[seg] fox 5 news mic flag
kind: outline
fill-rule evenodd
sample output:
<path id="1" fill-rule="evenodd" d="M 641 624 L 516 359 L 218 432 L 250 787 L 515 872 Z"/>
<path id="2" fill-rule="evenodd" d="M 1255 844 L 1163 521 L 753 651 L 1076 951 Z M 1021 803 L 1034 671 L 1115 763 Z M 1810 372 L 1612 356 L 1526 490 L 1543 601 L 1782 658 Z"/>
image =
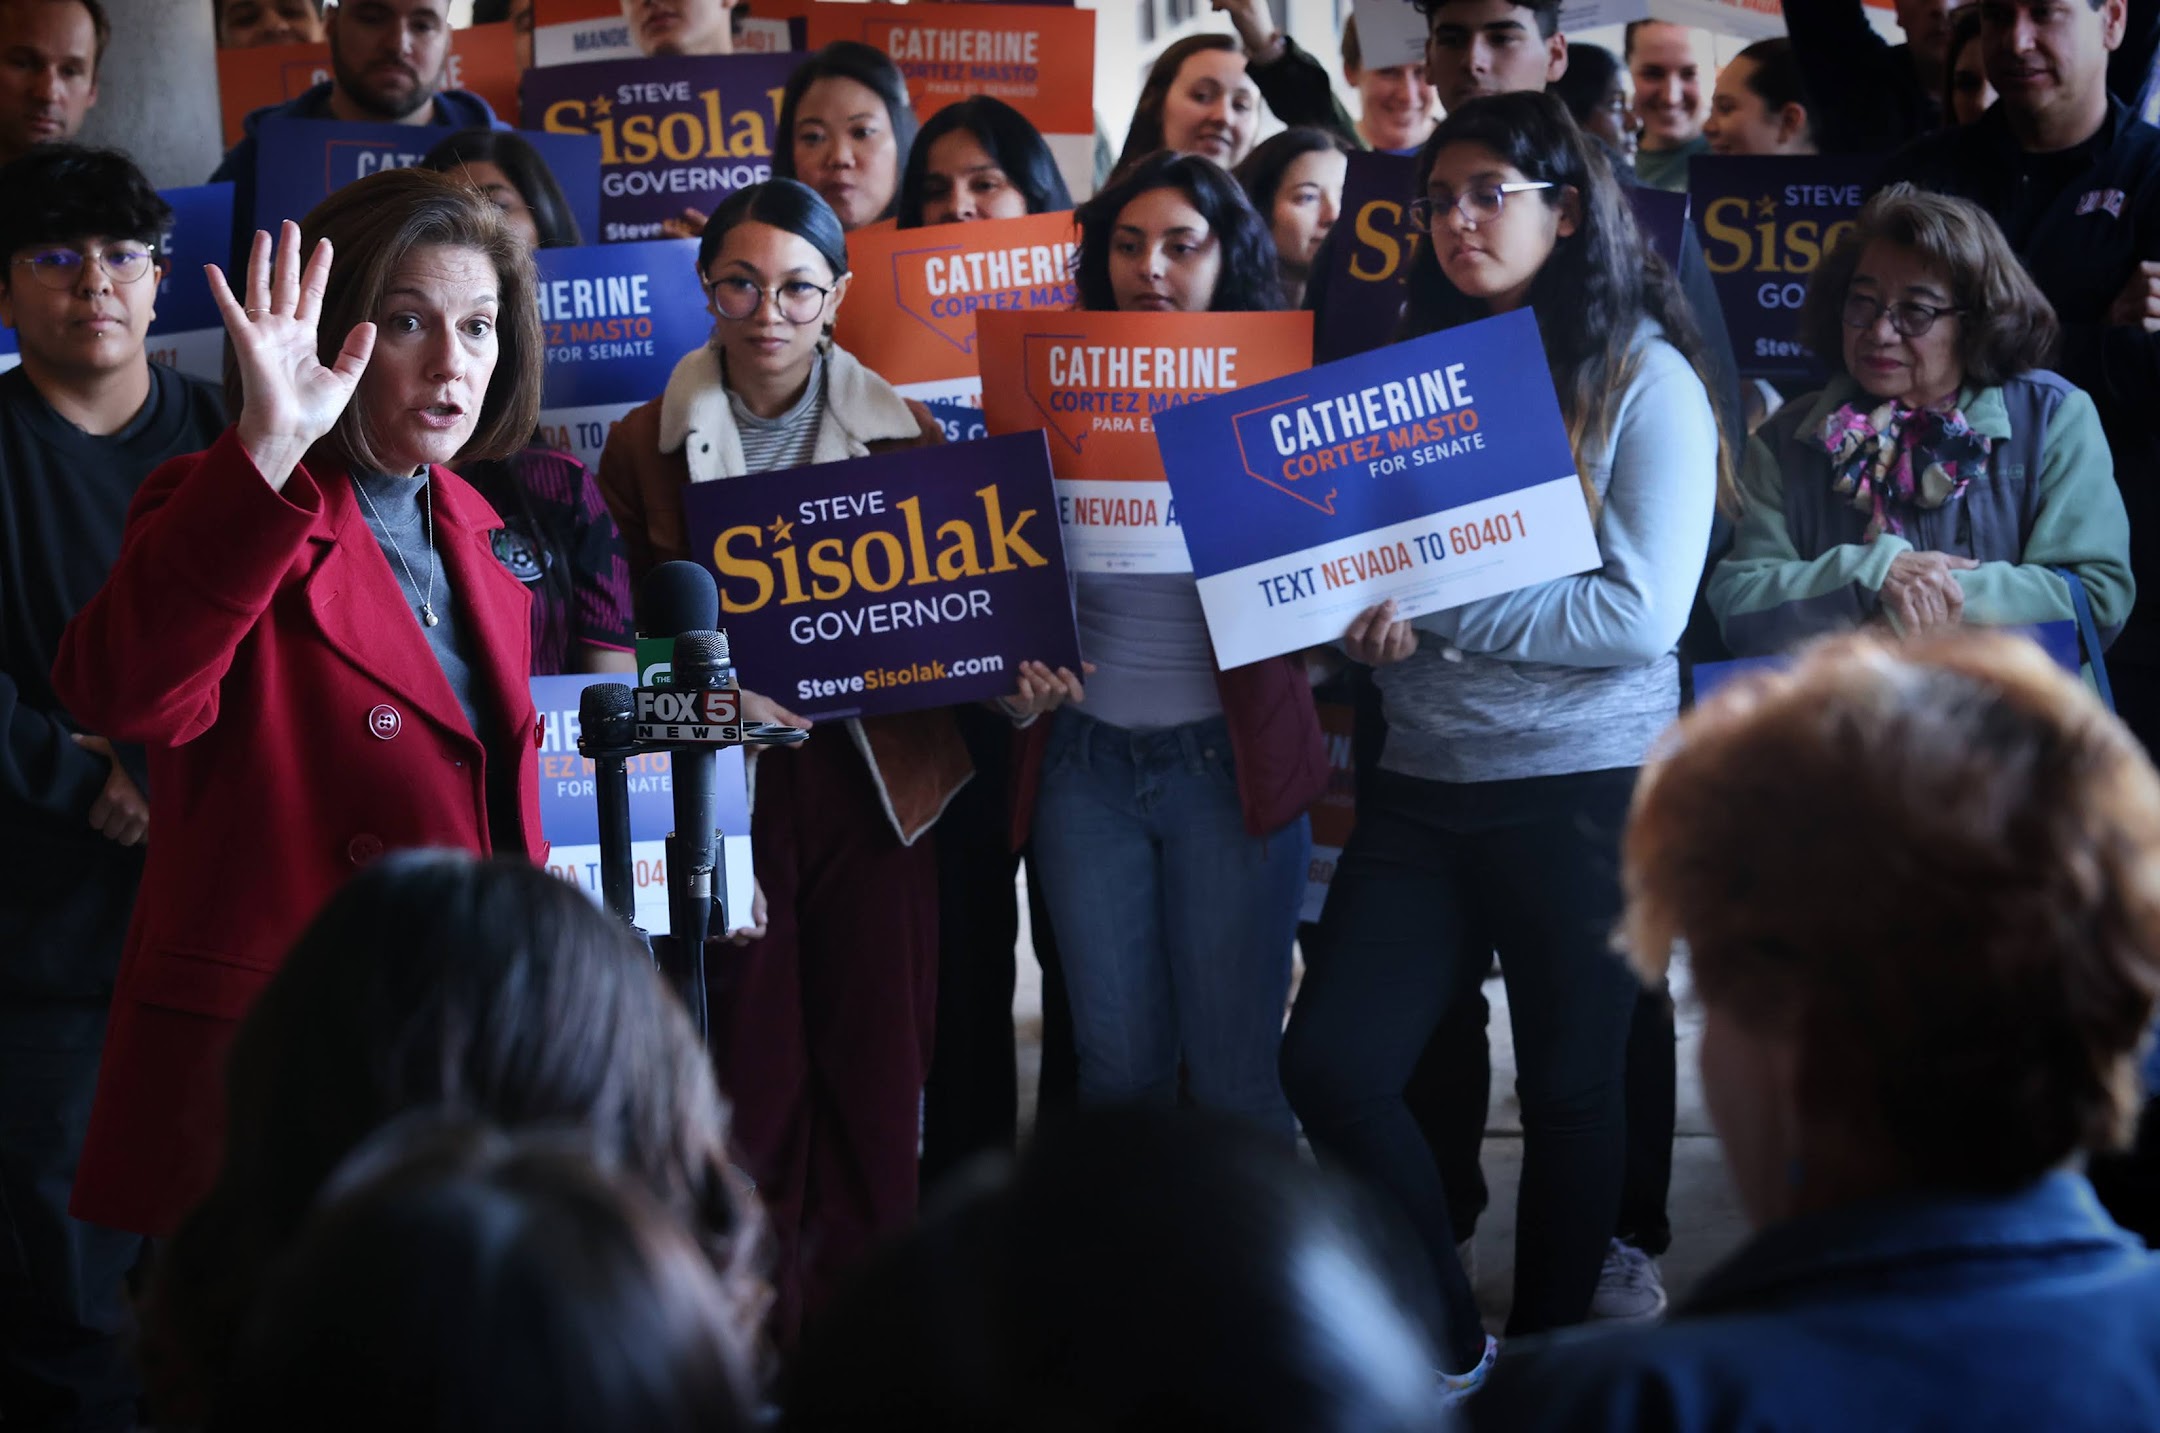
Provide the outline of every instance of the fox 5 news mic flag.
<path id="1" fill-rule="evenodd" d="M 1601 558 L 1534 316 L 1518 310 L 1157 414 L 1156 436 L 1179 506 L 1217 661 L 1225 669 L 1335 640 L 1362 609 L 1392 598 L 1405 619 L 1595 568 Z"/>
<path id="2" fill-rule="evenodd" d="M 585 889 L 597 903 L 601 898 L 600 828 L 594 789 L 595 764 L 578 753 L 580 694 L 585 687 L 610 680 L 605 674 L 534 677 L 530 683 L 543 726 L 540 748 L 539 805 L 544 837 L 550 842 L 549 871 Z M 627 760 L 637 924 L 651 934 L 666 933 L 670 927 L 664 841 L 672 826 L 672 758 L 667 751 L 646 751 Z M 753 877 L 747 780 L 740 747 L 718 752 L 719 828 L 724 834 L 727 882 L 726 906 L 733 924 L 746 923 L 751 909 Z"/>
<path id="3" fill-rule="evenodd" d="M 671 686 L 635 688 L 635 738 L 639 743 L 707 746 L 741 745 L 744 738 L 738 691 L 732 687 L 679 690 Z"/>

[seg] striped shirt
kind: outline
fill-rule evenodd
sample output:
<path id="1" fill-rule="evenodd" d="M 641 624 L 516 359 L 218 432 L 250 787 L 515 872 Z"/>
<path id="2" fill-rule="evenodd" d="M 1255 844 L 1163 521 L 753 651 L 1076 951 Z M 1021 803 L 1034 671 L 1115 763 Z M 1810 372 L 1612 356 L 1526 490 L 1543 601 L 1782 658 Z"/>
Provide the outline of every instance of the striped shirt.
<path id="1" fill-rule="evenodd" d="M 811 464 L 825 404 L 825 368 L 822 353 L 814 360 L 813 371 L 800 398 L 785 412 L 771 419 L 753 415 L 731 388 L 728 393 L 729 404 L 739 433 L 747 473 L 759 473 Z"/>

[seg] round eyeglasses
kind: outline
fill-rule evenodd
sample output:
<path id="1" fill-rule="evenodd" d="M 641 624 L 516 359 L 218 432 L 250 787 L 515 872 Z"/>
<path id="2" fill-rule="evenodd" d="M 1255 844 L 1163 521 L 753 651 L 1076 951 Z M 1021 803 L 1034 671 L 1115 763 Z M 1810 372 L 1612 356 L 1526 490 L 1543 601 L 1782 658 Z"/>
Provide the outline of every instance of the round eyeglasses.
<path id="1" fill-rule="evenodd" d="M 1942 316 L 1967 312 L 1964 308 L 1938 307 L 1912 302 L 1885 304 L 1870 294 L 1850 292 L 1843 307 L 1843 322 L 1849 328 L 1860 330 L 1871 329 L 1882 314 L 1888 312 L 1892 329 L 1902 337 L 1919 338 L 1927 334 Z"/>
<path id="2" fill-rule="evenodd" d="M 85 267 L 93 258 L 116 284 L 131 284 L 140 280 L 154 268 L 156 259 L 154 252 L 141 248 L 107 249 L 90 255 L 73 248 L 56 246 L 16 258 L 13 264 L 29 268 L 33 277 L 46 288 L 58 291 L 72 290 L 79 285 L 85 273 Z"/>
<path id="3" fill-rule="evenodd" d="M 1526 181 L 1513 183 L 1475 185 L 1458 196 L 1449 196 L 1445 191 L 1413 200 L 1409 207 L 1410 218 L 1417 227 L 1429 229 L 1440 222 L 1451 209 L 1473 226 L 1497 220 L 1503 212 L 1506 198 L 1510 194 L 1555 188 L 1554 183 L 1542 181 Z"/>
<path id="4" fill-rule="evenodd" d="M 814 322 L 821 316 L 835 287 L 821 286 L 806 280 L 792 279 L 767 287 L 739 277 L 725 277 L 712 282 L 708 288 L 714 307 L 722 317 L 737 321 L 750 319 L 760 311 L 769 295 L 784 322 L 800 325 Z"/>

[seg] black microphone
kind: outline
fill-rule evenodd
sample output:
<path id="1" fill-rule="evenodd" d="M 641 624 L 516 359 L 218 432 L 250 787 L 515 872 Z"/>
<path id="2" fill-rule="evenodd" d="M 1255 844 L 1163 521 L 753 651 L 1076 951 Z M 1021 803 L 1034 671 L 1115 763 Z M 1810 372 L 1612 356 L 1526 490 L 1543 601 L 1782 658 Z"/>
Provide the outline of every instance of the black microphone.
<path id="1" fill-rule="evenodd" d="M 638 596 L 637 686 L 650 685 L 648 675 L 655 665 L 670 661 L 672 640 L 680 632 L 718 628 L 719 596 L 711 574 L 694 562 L 676 560 L 658 566 L 646 577 Z"/>
<path id="2" fill-rule="evenodd" d="M 718 825 L 718 771 L 716 746 L 677 746 L 671 749 L 674 829 L 669 838 L 667 859 L 672 934 L 680 943 L 679 952 L 689 965 L 693 1010 L 702 1016 L 706 1008 L 705 944 L 717 910 L 725 929 L 725 879 Z M 713 629 L 681 631 L 673 640 L 670 688 L 683 695 L 727 691 L 730 685 L 729 647 L 725 635 Z"/>
<path id="3" fill-rule="evenodd" d="M 630 687 L 619 683 L 602 683 L 585 687 L 580 694 L 578 751 L 596 766 L 595 790 L 598 813 L 603 900 L 608 912 L 635 928 L 635 886 L 626 760 L 638 751 L 633 737 L 634 697 Z"/>

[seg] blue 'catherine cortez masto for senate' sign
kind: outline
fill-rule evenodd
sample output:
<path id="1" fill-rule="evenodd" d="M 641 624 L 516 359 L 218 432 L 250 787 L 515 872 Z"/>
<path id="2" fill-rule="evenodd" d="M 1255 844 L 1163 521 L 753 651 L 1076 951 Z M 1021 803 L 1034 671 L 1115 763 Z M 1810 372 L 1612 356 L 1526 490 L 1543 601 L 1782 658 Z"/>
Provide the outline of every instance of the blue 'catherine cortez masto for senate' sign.
<path id="1" fill-rule="evenodd" d="M 1480 321 L 1162 412 L 1155 417 L 1157 441 L 1178 508 L 1218 662 L 1225 669 L 1337 639 L 1361 609 L 1393 598 L 1402 617 L 1418 616 L 1595 568 L 1601 561 L 1534 317 L 1525 310 Z"/>

